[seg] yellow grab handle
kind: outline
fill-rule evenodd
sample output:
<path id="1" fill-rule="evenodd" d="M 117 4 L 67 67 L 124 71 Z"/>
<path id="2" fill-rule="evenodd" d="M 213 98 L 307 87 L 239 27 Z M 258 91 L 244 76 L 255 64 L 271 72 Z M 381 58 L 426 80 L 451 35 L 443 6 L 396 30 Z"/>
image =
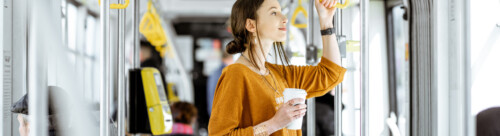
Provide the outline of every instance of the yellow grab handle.
<path id="1" fill-rule="evenodd" d="M 295 24 L 297 16 L 300 13 L 298 12 L 302 12 L 305 18 L 309 17 L 308 16 L 307 11 L 303 8 L 301 4 L 302 0 L 299 0 L 298 2 L 298 6 L 294 12 L 291 20 L 291 25 L 298 28 L 307 28 L 307 23 L 301 24 Z"/>
<path id="2" fill-rule="evenodd" d="M 129 4 L 129 0 L 125 0 L 125 4 L 110 4 L 110 9 L 123 9 L 127 8 Z M 98 0 L 99 6 L 101 5 L 100 2 L 100 0 Z"/>
<path id="3" fill-rule="evenodd" d="M 297 15 L 300 13 L 298 12 L 302 12 L 304 16 L 307 20 L 308 16 L 308 14 L 306 10 L 302 7 L 301 2 L 302 4 L 302 0 L 299 0 L 298 2 L 298 6 L 294 12 L 291 20 L 291 25 L 298 28 L 307 28 L 307 23 L 302 24 L 298 24 L 294 23 L 296 22 Z"/>
<path id="4" fill-rule="evenodd" d="M 308 16 L 307 12 L 302 6 L 298 6 L 300 7 L 297 7 L 293 14 L 291 21 L 291 25 L 296 27 L 299 28 L 307 28 L 307 23 L 302 24 L 298 24 L 294 23 L 296 22 L 297 14 L 298 16 L 299 12 L 302 12 L 305 18 L 309 17 Z"/>
<path id="5" fill-rule="evenodd" d="M 123 4 L 110 4 L 110 8 L 113 9 L 123 9 L 127 8 L 129 4 L 129 0 L 125 0 L 125 3 Z"/>
<path id="6" fill-rule="evenodd" d="M 342 4 L 339 2 L 333 6 L 336 8 L 344 9 L 345 8 L 349 5 L 349 0 L 346 0 L 344 4 Z M 322 2 L 322 0 L 319 1 Z"/>
<path id="7" fill-rule="evenodd" d="M 152 6 L 152 2 L 150 0 L 147 7 L 147 11 L 144 15 L 139 25 L 139 32 L 144 35 L 144 36 L 155 48 L 160 54 L 162 58 L 168 51 L 170 55 L 169 57 L 173 58 L 172 55 L 171 50 L 168 44 L 167 40 L 168 40 L 164 30 L 162 26 L 161 25 L 161 21 L 159 16 L 156 11 L 156 9 Z M 162 46 L 167 43 L 166 47 Z"/>

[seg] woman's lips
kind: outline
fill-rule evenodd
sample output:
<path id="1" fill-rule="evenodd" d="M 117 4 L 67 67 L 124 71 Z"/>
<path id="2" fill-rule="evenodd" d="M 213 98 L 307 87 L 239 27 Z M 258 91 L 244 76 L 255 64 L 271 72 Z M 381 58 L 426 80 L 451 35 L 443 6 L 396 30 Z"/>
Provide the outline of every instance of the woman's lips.
<path id="1" fill-rule="evenodd" d="M 286 31 L 286 28 L 279 28 L 279 30 Z"/>

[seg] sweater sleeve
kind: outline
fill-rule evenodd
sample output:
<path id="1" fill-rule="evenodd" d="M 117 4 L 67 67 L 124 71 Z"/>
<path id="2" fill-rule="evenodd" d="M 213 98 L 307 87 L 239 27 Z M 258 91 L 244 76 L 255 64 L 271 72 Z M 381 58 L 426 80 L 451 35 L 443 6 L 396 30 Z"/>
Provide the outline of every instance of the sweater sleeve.
<path id="1" fill-rule="evenodd" d="M 213 104 L 212 114 L 209 123 L 208 129 L 209 135 L 218 136 L 226 135 L 233 136 L 250 136 L 254 135 L 252 126 L 243 128 L 240 128 L 239 125 L 242 118 L 243 105 L 244 97 L 244 82 L 242 78 L 242 74 L 236 71 L 230 71 L 234 69 L 226 68 L 223 72 L 220 78 L 216 88 Z"/>
<path id="2" fill-rule="evenodd" d="M 343 81 L 344 76 L 346 69 L 323 57 L 322 56 L 321 62 L 316 66 L 287 66 L 289 69 L 286 75 L 287 81 L 290 86 L 294 88 L 298 88 L 306 90 L 307 94 L 307 98 L 317 97 L 322 96 L 331 90 L 336 86 Z"/>

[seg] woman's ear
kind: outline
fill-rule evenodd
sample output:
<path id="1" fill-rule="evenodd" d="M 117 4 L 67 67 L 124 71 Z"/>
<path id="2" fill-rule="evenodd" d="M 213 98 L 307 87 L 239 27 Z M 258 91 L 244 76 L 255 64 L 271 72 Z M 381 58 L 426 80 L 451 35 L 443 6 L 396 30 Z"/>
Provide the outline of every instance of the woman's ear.
<path id="1" fill-rule="evenodd" d="M 245 24 L 245 28 L 248 29 L 246 30 L 252 33 L 255 33 L 257 31 L 256 28 L 256 21 L 252 19 L 248 19 L 248 17 Z"/>

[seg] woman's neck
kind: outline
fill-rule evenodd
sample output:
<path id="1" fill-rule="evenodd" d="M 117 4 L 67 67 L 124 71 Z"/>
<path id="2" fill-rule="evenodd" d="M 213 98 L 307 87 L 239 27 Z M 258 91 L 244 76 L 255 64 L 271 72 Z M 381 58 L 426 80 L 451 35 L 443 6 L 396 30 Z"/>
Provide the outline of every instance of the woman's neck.
<path id="1" fill-rule="evenodd" d="M 274 41 L 270 40 L 265 40 L 261 39 L 262 47 L 258 41 L 257 41 L 253 47 L 253 59 L 254 59 L 258 69 L 265 71 L 266 70 L 265 67 L 266 57 L 270 50 L 272 46 Z M 250 55 L 249 50 L 246 50 L 241 54 L 250 59 Z"/>

